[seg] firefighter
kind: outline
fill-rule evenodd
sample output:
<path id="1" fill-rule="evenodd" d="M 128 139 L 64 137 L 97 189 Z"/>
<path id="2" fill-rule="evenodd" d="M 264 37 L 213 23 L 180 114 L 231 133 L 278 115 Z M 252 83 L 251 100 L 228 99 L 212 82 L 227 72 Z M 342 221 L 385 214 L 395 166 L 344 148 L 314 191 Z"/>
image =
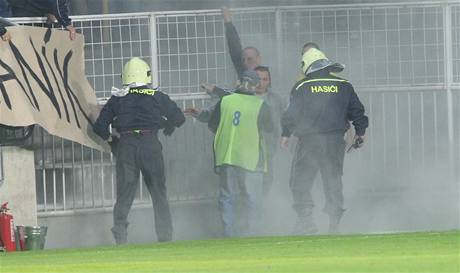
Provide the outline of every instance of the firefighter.
<path id="1" fill-rule="evenodd" d="M 181 126 L 186 120 L 181 110 L 167 95 L 158 90 L 149 88 L 148 85 L 152 82 L 149 65 L 141 59 L 136 57 L 126 63 L 123 70 L 122 81 L 125 87 L 124 92 L 118 92 L 110 98 L 102 110 L 93 127 L 94 131 L 106 141 L 110 136 L 109 127 L 110 123 L 120 135 L 119 144 L 115 145 L 117 137 L 111 141 L 113 152 L 116 152 L 117 199 L 114 208 L 114 226 L 112 230 L 116 244 L 125 244 L 127 240 L 127 217 L 136 193 L 139 183 L 139 172 L 141 172 L 152 199 L 154 212 L 157 237 L 158 241 L 171 241 L 173 230 L 169 205 L 166 194 L 164 167 L 162 152 L 162 146 L 157 137 L 158 131 L 164 127 L 164 135 L 171 135 L 175 128 Z"/>
<path id="2" fill-rule="evenodd" d="M 215 167 L 220 177 L 219 200 L 219 209 L 224 230 L 224 236 L 232 236 L 243 235 L 247 232 L 239 229 L 235 222 L 236 200 L 241 191 L 246 197 L 247 221 L 249 225 L 248 232 L 253 234 L 256 230 L 260 219 L 263 188 L 263 179 L 266 168 L 266 155 L 265 142 L 263 136 L 263 132 L 270 132 L 274 129 L 269 106 L 260 98 L 254 95 L 260 80 L 256 72 L 252 70 L 248 70 L 242 73 L 241 82 L 234 93 L 225 96 L 219 101 L 211 115 L 208 125 L 211 131 L 215 132 L 214 149 Z"/>
<path id="3" fill-rule="evenodd" d="M 306 77 L 295 84 L 291 92 L 290 103 L 282 118 L 282 135 L 281 144 L 282 148 L 287 148 L 289 143 L 289 137 L 293 134 L 299 138 L 292 164 L 290 186 L 293 196 L 293 207 L 297 214 L 297 219 L 294 234 L 310 234 L 318 232 L 312 216 L 312 210 L 314 205 L 311 192 L 315 177 L 319 170 L 322 178 L 326 202 L 324 210 L 329 216 L 329 233 L 338 233 L 340 220 L 344 211 L 343 206 L 342 178 L 345 147 L 344 134 L 348 127 L 348 123 L 350 120 L 356 131 L 355 142 L 359 147 L 363 144 L 365 131 L 368 126 L 368 121 L 363 104 L 361 103 L 350 82 L 333 74 L 341 71 L 345 68 L 340 64 L 332 62 L 318 49 L 312 48 L 303 54 L 302 61 L 302 71 Z"/>

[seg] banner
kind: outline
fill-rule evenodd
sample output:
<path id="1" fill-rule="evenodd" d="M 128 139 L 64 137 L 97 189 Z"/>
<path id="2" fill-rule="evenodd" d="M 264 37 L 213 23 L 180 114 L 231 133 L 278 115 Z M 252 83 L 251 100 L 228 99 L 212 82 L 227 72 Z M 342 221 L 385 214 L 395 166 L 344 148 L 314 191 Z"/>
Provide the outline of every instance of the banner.
<path id="1" fill-rule="evenodd" d="M 26 26 L 7 27 L 12 36 L 12 40 L 8 42 L 0 41 L 0 124 L 12 126 L 26 126 L 34 124 L 39 124 L 51 134 L 80 143 L 89 147 L 104 151 L 111 151 L 106 142 L 93 133 L 92 126 L 100 110 L 97 104 L 95 93 L 84 75 L 84 39 L 83 35 L 77 35 L 76 40 L 70 41 L 68 31 Z"/>

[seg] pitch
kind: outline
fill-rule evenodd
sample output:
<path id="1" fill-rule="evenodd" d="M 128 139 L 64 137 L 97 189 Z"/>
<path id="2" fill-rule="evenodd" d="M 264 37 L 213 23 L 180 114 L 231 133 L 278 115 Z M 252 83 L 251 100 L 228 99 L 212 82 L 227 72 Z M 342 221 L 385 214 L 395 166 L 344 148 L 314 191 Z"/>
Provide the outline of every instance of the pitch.
<path id="1" fill-rule="evenodd" d="M 390 234 L 326 236 L 270 237 L 182 241 L 167 243 L 158 243 L 138 245 L 114 246 L 98 248 L 55 250 L 48 250 L 32 252 L 0 253 L 0 272 L 10 273 L 79 272 L 119 272 L 127 273 L 150 272 L 312 272 L 320 273 L 325 272 L 460 272 L 460 231 L 449 231 L 447 232 L 425 232 Z"/>

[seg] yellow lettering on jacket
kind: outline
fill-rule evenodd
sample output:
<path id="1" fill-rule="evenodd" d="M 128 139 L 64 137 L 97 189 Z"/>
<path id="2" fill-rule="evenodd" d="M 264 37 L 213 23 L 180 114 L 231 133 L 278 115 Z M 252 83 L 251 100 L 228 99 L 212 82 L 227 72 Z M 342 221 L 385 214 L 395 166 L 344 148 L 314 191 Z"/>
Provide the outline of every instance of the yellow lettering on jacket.
<path id="1" fill-rule="evenodd" d="M 153 96 L 154 95 L 156 90 L 150 89 L 133 89 L 135 88 L 131 89 L 130 88 L 129 93 L 132 94 L 136 93 L 139 94 L 148 95 Z"/>
<path id="2" fill-rule="evenodd" d="M 311 92 L 314 93 L 338 93 L 338 86 L 334 85 L 325 85 L 323 86 L 311 86 Z"/>

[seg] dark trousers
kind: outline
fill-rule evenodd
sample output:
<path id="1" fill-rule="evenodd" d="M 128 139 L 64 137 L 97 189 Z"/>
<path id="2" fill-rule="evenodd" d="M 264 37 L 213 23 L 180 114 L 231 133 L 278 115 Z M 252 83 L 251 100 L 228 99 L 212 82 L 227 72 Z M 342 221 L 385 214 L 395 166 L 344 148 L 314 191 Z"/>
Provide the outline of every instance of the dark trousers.
<path id="1" fill-rule="evenodd" d="M 119 143 L 116 167 L 117 181 L 117 200 L 114 209 L 114 226 L 112 230 L 116 240 L 120 239 L 121 243 L 126 240 L 128 222 L 127 217 L 139 186 L 139 173 L 142 172 L 146 186 L 151 196 L 153 205 L 156 232 L 159 241 L 168 241 L 172 239 L 172 225 L 170 209 L 166 193 L 164 166 L 161 144 L 154 133 L 146 134 L 128 134 L 122 135 Z"/>
<path id="2" fill-rule="evenodd" d="M 292 165 L 291 174 L 290 186 L 293 196 L 293 207 L 299 216 L 310 215 L 314 204 L 311 192 L 314 180 L 319 170 L 321 174 L 326 202 L 324 211 L 331 216 L 337 215 L 340 216 L 343 212 L 343 203 L 342 180 L 345 144 L 342 133 L 330 133 L 328 134 L 319 134 L 309 135 L 299 138 Z"/>

